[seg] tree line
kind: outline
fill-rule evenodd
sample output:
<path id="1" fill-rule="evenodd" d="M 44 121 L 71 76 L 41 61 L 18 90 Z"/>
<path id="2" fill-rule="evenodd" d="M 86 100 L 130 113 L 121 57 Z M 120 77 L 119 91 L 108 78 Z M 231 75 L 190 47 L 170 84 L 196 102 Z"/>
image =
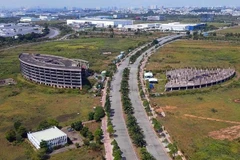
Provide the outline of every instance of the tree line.
<path id="1" fill-rule="evenodd" d="M 150 44 L 149 44 L 140 50 L 137 51 L 136 54 L 132 55 L 130 58 L 130 62 L 131 64 L 135 63 L 135 62 L 138 58 L 139 57 L 141 56 L 143 52 L 144 52 L 148 49 L 154 45 L 158 43 L 158 42 L 159 41 L 155 40 Z"/>

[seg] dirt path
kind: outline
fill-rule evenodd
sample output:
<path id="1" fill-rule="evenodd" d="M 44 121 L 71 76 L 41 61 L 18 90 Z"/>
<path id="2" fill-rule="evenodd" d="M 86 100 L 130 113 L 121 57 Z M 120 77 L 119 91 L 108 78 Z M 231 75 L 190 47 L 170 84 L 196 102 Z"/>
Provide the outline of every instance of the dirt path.
<path id="1" fill-rule="evenodd" d="M 232 121 L 218 119 L 205 117 L 196 116 L 187 114 L 184 114 L 185 117 L 195 118 L 200 119 L 213 121 L 222 122 L 234 124 L 236 124 L 240 125 L 240 122 Z"/>

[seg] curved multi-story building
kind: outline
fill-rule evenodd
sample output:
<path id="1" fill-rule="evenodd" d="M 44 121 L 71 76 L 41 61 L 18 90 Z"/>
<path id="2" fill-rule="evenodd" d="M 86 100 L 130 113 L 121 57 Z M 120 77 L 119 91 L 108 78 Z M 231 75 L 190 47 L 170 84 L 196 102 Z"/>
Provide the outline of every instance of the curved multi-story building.
<path id="1" fill-rule="evenodd" d="M 33 54 L 23 53 L 19 55 L 20 65 L 22 75 L 27 79 L 38 83 L 43 84 L 54 87 L 63 88 L 82 88 L 82 80 L 85 75 L 85 73 L 89 66 L 89 63 L 86 61 L 78 59 L 70 59 L 62 57 L 42 54 Z"/>

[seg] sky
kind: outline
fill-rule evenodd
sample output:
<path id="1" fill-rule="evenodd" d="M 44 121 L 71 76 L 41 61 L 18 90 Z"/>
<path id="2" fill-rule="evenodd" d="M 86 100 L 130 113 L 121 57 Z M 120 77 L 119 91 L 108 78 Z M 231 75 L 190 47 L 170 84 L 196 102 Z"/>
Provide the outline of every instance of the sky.
<path id="1" fill-rule="evenodd" d="M 59 7 L 57 8 L 66 7 L 73 7 L 86 8 L 105 7 L 109 7 L 113 6 L 120 7 L 139 7 L 143 6 L 145 7 L 153 5 L 169 7 L 173 7 L 192 6 L 206 7 L 211 6 L 240 6 L 240 0 L 0 0 L 0 7 L 12 8 L 19 7 L 34 7 L 38 6 L 43 7 Z"/>

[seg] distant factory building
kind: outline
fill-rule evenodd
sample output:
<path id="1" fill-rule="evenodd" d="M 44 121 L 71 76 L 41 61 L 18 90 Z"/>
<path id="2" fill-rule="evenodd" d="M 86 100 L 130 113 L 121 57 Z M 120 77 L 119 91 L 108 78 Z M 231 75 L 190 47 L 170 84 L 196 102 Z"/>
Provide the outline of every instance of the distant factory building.
<path id="1" fill-rule="evenodd" d="M 139 30 L 150 29 L 156 28 L 155 29 L 160 27 L 162 25 L 159 23 L 144 23 L 142 24 L 127 25 L 122 28 L 128 29 L 135 30 L 141 29 Z"/>
<path id="2" fill-rule="evenodd" d="M 41 20 L 39 18 L 29 17 L 21 17 L 20 22 L 35 22 Z"/>
<path id="3" fill-rule="evenodd" d="M 195 24 L 181 24 L 178 22 L 173 22 L 175 23 L 161 24 L 160 29 L 164 31 L 180 31 L 178 32 L 184 31 L 188 31 L 201 30 L 205 28 L 206 26 L 206 24 L 205 23 Z"/>
<path id="4" fill-rule="evenodd" d="M 81 19 L 77 20 L 67 20 L 67 23 L 68 25 L 81 24 L 87 23 L 92 24 L 97 26 L 95 27 L 102 27 L 106 28 L 110 26 L 115 27 L 124 27 L 126 25 L 131 25 L 133 24 L 133 20 L 126 20 L 118 19 L 114 20 L 106 19 Z"/>
<path id="5" fill-rule="evenodd" d="M 39 18 L 40 20 L 45 21 L 49 21 L 58 19 L 58 17 L 56 17 L 48 15 L 40 15 Z"/>
<path id="6" fill-rule="evenodd" d="M 19 55 L 20 65 L 22 75 L 27 79 L 32 81 L 35 82 L 46 85 L 59 88 L 77 88 L 81 89 L 82 87 L 82 79 L 87 75 L 85 75 L 88 68 L 88 62 L 83 60 L 77 59 L 70 59 L 62 57 L 50 55 L 38 54 L 33 54 L 23 53 Z"/>
<path id="7" fill-rule="evenodd" d="M 165 16 L 150 16 L 146 17 L 147 19 L 147 21 L 164 21 L 165 20 Z"/>
<path id="8" fill-rule="evenodd" d="M 126 18 L 128 17 L 128 15 L 120 14 L 114 14 L 113 17 L 113 19 L 117 19 Z"/>
<path id="9" fill-rule="evenodd" d="M 67 142 L 67 134 L 60 130 L 56 127 L 54 125 L 54 127 L 44 130 L 36 132 L 26 134 L 29 140 L 36 148 L 36 149 L 40 149 L 40 144 L 42 141 L 46 141 L 48 145 L 49 148 L 52 148 L 56 146 L 64 146 Z"/>

